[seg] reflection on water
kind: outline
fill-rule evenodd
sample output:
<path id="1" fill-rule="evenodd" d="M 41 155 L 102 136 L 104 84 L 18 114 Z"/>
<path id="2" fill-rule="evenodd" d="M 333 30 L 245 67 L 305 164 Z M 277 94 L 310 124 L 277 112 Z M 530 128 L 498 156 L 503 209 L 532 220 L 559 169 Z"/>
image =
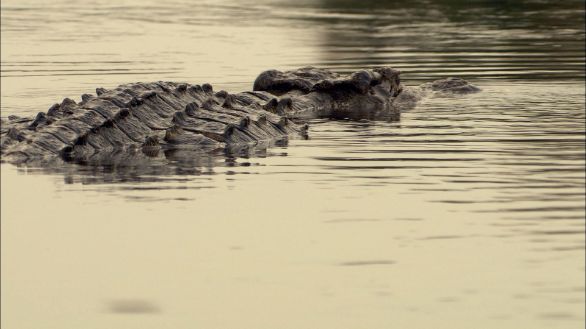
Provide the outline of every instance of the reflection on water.
<path id="1" fill-rule="evenodd" d="M 189 181 L 190 177 L 175 177 L 179 176 L 215 175 L 220 166 L 227 169 L 222 172 L 228 175 L 235 174 L 230 168 L 239 167 L 248 167 L 256 165 L 250 159 L 259 159 L 276 156 L 287 156 L 286 148 L 289 140 L 282 140 L 277 143 L 250 145 L 237 145 L 230 148 L 208 152 L 199 152 L 195 150 L 187 149 L 157 150 L 146 153 L 141 150 L 117 150 L 113 152 L 98 153 L 86 159 L 67 162 L 60 158 L 51 159 L 37 163 L 30 163 L 18 165 L 17 169 L 19 173 L 34 174 L 63 174 L 65 184 L 72 184 L 133 183 L 159 182 L 169 181 L 182 182 Z"/>
<path id="2" fill-rule="evenodd" d="M 323 11 L 335 11 L 340 15 L 322 19 L 328 27 L 323 34 L 324 63 L 339 70 L 350 70 L 361 64 L 380 65 L 395 63 L 395 67 L 404 70 L 410 80 L 426 80 L 454 75 L 475 79 L 505 78 L 510 79 L 583 79 L 584 45 L 584 3 L 580 1 L 551 2 L 535 1 L 496 2 L 480 0 L 476 1 L 424 0 L 406 2 L 392 1 L 334 1 L 323 1 Z"/>
<path id="3" fill-rule="evenodd" d="M 61 98 L 137 80 L 179 80 L 214 83 L 217 89 L 248 90 L 255 76 L 264 69 L 317 65 L 345 71 L 384 64 L 402 68 L 406 85 L 452 75 L 465 76 L 484 90 L 476 95 L 426 99 L 419 107 L 402 115 L 401 122 L 311 121 L 309 140 L 292 140 L 285 144 L 209 154 L 161 153 L 154 157 L 124 154 L 93 167 L 65 164 L 39 168 L 2 165 L 2 327 L 113 328 L 193 328 L 265 328 L 431 328 L 575 328 L 584 323 L 584 126 L 584 2 L 576 1 L 465 2 L 444 0 L 430 1 L 297 1 L 293 5 L 285 1 L 117 2 L 102 0 L 81 4 L 76 1 L 2 1 L 2 115 L 33 115 Z"/>

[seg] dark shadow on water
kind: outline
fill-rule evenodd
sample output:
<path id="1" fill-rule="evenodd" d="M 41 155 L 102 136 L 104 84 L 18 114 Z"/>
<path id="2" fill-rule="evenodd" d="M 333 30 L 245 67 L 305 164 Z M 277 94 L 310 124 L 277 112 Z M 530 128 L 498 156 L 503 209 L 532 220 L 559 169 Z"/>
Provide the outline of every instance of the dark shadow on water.
<path id="1" fill-rule="evenodd" d="M 110 313 L 125 315 L 155 314 L 161 312 L 160 308 L 155 304 L 150 301 L 141 299 L 121 299 L 117 300 L 112 300 L 107 302 L 107 311 Z"/>
<path id="2" fill-rule="evenodd" d="M 396 264 L 396 262 L 392 260 L 388 260 L 382 259 L 384 260 L 362 260 L 352 261 L 342 262 L 337 265 L 342 266 L 347 266 L 351 267 L 356 266 L 366 266 L 387 265 L 392 265 Z"/>

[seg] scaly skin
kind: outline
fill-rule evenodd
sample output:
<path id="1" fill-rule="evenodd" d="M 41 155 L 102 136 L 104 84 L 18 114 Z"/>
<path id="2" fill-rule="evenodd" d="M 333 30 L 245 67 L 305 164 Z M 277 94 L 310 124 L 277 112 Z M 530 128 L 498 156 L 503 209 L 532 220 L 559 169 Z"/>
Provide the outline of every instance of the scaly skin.
<path id="1" fill-rule="evenodd" d="M 0 137 L 2 161 L 13 163 L 49 163 L 55 158 L 82 163 L 92 163 L 87 159 L 102 159 L 123 153 L 155 155 L 160 151 L 183 149 L 205 152 L 259 143 L 269 143 L 297 136 L 307 136 L 307 125 L 298 121 L 313 118 L 341 118 L 398 120 L 401 110 L 414 106 L 425 90 L 436 90 L 452 92 L 473 92 L 479 90 L 463 80 L 455 79 L 440 80 L 413 90 L 400 86 L 399 71 L 386 68 L 359 71 L 345 77 L 324 69 L 304 68 L 298 70 L 283 72 L 272 70 L 261 73 L 254 83 L 254 91 L 231 94 L 224 91 L 214 92 L 210 84 L 194 85 L 170 82 L 136 83 L 122 85 L 112 90 L 96 89 L 96 96 L 84 94 L 80 103 L 67 98 L 51 107 L 46 113 L 41 112 L 34 118 L 11 117 L 1 122 Z"/>

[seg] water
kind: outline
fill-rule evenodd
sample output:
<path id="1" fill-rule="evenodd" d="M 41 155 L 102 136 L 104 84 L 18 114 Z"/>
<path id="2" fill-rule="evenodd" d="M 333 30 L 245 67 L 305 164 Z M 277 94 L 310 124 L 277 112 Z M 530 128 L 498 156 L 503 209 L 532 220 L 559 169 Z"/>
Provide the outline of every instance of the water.
<path id="1" fill-rule="evenodd" d="M 190 158 L 168 155 L 134 166 L 34 168 L 2 164 L 2 328 L 570 328 L 584 326 L 584 181 L 585 175 L 584 4 L 579 1 L 550 2 L 364 1 L 359 6 L 349 1 L 184 1 L 40 1 L 6 0 L 2 2 L 1 115 L 33 115 L 65 97 L 77 97 L 99 86 L 109 88 L 131 81 L 180 80 L 196 83 L 212 82 L 217 90 L 245 91 L 259 72 L 269 68 L 287 69 L 311 64 L 344 72 L 383 64 L 401 68 L 407 86 L 452 75 L 468 78 L 483 89 L 482 93 L 462 97 L 430 98 L 395 122 L 312 121 L 309 140 L 291 140 L 287 145 L 247 150 L 240 154 L 210 154 Z"/>

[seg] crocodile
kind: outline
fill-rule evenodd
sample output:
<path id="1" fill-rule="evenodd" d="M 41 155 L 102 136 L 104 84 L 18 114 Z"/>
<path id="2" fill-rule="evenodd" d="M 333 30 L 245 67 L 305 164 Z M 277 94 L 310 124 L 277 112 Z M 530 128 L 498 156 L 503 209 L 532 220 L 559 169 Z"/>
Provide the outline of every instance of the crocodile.
<path id="1" fill-rule="evenodd" d="M 155 155 L 162 150 L 185 149 L 204 152 L 244 145 L 272 142 L 297 137 L 307 137 L 308 129 L 307 119 L 316 118 L 387 120 L 399 120 L 401 111 L 412 107 L 428 92 L 470 93 L 480 90 L 462 79 L 454 78 L 439 80 L 416 87 L 404 87 L 400 81 L 400 71 L 389 67 L 361 70 L 345 76 L 326 69 L 305 67 L 289 71 L 268 70 L 261 73 L 254 82 L 252 91 L 232 93 L 222 90 L 216 92 L 209 83 L 199 85 L 164 81 L 145 83 L 141 82 L 121 85 L 111 90 L 97 87 L 95 95 L 82 94 L 80 103 L 68 98 L 31 118 L 10 116 L 0 122 L 0 154 L 3 162 L 19 164 L 32 162 L 39 163 L 56 158 L 69 162 L 89 163 L 88 159 L 102 158 L 121 153 Z"/>

